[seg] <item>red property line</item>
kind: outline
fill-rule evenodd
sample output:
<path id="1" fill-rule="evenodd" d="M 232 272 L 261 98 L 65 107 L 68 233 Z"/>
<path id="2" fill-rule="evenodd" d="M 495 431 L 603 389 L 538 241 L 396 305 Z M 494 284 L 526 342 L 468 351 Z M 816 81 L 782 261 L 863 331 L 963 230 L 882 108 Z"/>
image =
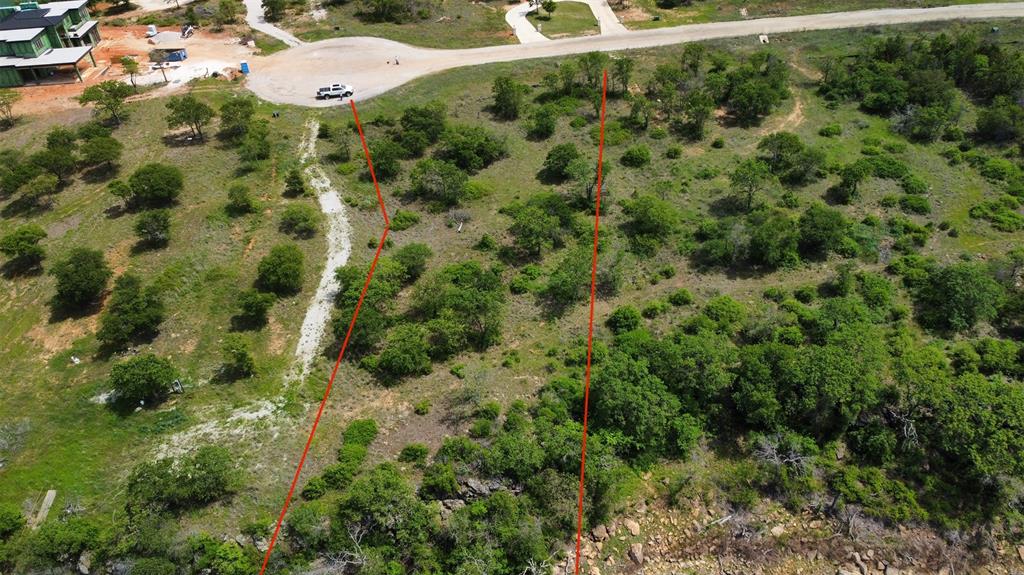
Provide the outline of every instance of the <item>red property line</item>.
<path id="1" fill-rule="evenodd" d="M 267 549 L 259 574 L 264 575 L 295 491 L 309 451 L 347 347 L 382 250 L 390 230 L 389 219 L 375 174 L 363 131 L 357 114 L 355 102 L 351 100 L 350 102 L 363 147 L 368 166 L 374 185 L 385 226 L 352 316 L 338 356 L 334 366 L 307 440 L 297 466 L 288 492 Z"/>
<path id="2" fill-rule="evenodd" d="M 598 252 L 598 243 L 602 186 L 602 174 L 607 86 L 608 77 L 606 69 L 603 73 L 599 147 L 597 173 L 594 230 L 590 293 L 587 351 L 584 388 L 584 408 L 582 428 L 580 478 L 579 483 L 577 530 L 574 574 L 579 575 L 583 517 L 584 484 L 587 440 L 587 430 L 589 410 L 589 399 L 593 342 L 596 287 L 596 275 Z"/>

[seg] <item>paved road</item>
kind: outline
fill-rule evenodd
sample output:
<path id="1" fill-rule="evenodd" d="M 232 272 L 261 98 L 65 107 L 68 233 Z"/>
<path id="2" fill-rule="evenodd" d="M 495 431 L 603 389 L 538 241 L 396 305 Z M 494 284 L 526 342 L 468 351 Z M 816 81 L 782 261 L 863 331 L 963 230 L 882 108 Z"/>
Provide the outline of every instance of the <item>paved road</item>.
<path id="1" fill-rule="evenodd" d="M 577 54 L 592 51 L 614 51 L 662 46 L 692 41 L 814 30 L 835 29 L 961 19 L 987 19 L 1024 17 L 1024 2 L 1015 2 L 918 9 L 883 9 L 691 25 L 514 45 L 506 45 L 471 49 L 445 50 L 419 48 L 384 39 L 363 37 L 339 38 L 304 44 L 255 61 L 248 85 L 260 97 L 273 102 L 322 107 L 339 105 L 334 101 L 318 102 L 312 97 L 319 86 L 340 81 L 353 85 L 358 99 L 369 99 L 422 76 L 458 67 Z M 397 57 L 401 65 L 387 64 Z"/>

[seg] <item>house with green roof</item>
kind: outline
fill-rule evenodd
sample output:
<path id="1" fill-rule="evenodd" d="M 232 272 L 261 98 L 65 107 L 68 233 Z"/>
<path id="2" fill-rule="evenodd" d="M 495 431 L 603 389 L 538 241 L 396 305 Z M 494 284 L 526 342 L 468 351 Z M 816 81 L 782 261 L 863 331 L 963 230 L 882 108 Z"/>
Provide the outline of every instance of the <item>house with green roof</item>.
<path id="1" fill-rule="evenodd" d="M 100 38 L 97 22 L 92 20 L 87 8 L 87 0 L 63 0 L 40 4 L 36 2 L 14 3 L 14 0 L 0 0 L 0 87 L 20 86 L 29 83 L 38 83 L 52 76 L 61 68 L 72 67 L 80 81 L 82 77 L 77 64 L 86 57 L 95 66 L 91 51 Z"/>

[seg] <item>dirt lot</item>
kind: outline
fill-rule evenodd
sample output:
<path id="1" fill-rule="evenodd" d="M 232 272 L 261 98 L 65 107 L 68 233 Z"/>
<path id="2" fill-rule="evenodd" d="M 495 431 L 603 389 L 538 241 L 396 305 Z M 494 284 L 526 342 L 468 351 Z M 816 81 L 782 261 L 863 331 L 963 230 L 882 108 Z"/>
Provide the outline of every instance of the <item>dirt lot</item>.
<path id="1" fill-rule="evenodd" d="M 102 39 L 92 52 L 97 65 L 93 67 L 87 58 L 78 65 L 85 82 L 78 82 L 76 77 L 69 71 L 54 77 L 51 82 L 27 86 L 17 89 L 25 96 L 17 106 L 17 113 L 35 115 L 54 111 L 80 108 L 77 98 L 86 87 L 108 80 L 131 81 L 118 62 L 122 56 L 132 56 L 140 62 L 141 74 L 136 76 L 136 83 L 140 86 L 164 84 L 163 74 L 150 70 L 149 52 L 155 47 L 145 36 L 146 26 L 129 26 L 125 27 L 103 26 L 101 30 Z M 201 30 L 184 42 L 190 57 L 181 64 L 167 70 L 168 84 L 137 96 L 143 98 L 167 94 L 181 89 L 189 80 L 217 73 L 232 75 L 237 72 L 240 61 L 251 57 L 256 51 L 242 44 L 240 38 L 232 30 L 216 33 Z M 176 32 L 175 28 L 159 28 L 160 31 Z"/>

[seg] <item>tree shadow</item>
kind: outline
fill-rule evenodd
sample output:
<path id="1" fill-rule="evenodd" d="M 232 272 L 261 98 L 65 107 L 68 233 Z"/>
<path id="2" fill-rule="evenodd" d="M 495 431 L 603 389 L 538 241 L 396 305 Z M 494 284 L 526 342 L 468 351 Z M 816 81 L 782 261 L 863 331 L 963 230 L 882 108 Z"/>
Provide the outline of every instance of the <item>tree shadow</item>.
<path id="1" fill-rule="evenodd" d="M 266 320 L 260 321 L 254 318 L 236 314 L 230 318 L 230 326 L 229 331 L 234 332 L 259 331 L 266 326 L 268 322 Z"/>
<path id="2" fill-rule="evenodd" d="M 94 302 L 82 307 L 77 307 L 65 305 L 54 298 L 49 302 L 50 314 L 47 322 L 51 324 L 70 319 L 79 319 L 95 315 L 101 311 L 103 302 L 107 294 L 105 293 Z"/>
<path id="3" fill-rule="evenodd" d="M 161 240 L 143 240 L 139 239 L 130 249 L 130 254 L 134 256 L 143 254 L 148 252 L 155 251 L 166 248 L 169 244 L 169 240 L 165 239 Z"/>
<path id="4" fill-rule="evenodd" d="M 162 136 L 161 141 L 168 147 L 175 148 L 188 147 L 206 144 L 206 140 L 197 136 L 192 136 L 191 133 L 176 133 Z"/>
<path id="5" fill-rule="evenodd" d="M 40 215 L 48 211 L 53 207 L 53 202 L 48 196 L 41 201 L 34 200 L 21 196 L 8 203 L 0 212 L 0 216 L 5 218 L 24 217 L 32 217 Z"/>
<path id="6" fill-rule="evenodd" d="M 106 163 L 88 168 L 82 171 L 80 175 L 83 181 L 94 184 L 102 183 L 110 180 L 117 176 L 120 171 L 120 167 L 116 164 Z"/>
<path id="7" fill-rule="evenodd" d="M 129 213 L 129 209 L 122 204 L 116 204 L 111 206 L 110 206 L 104 210 L 104 215 L 109 219 L 117 219 Z"/>
<path id="8" fill-rule="evenodd" d="M 0 266 L 0 273 L 5 279 L 14 280 L 12 279 L 23 278 L 36 277 L 43 274 L 44 270 L 41 262 L 26 262 L 15 259 L 11 259 Z"/>

